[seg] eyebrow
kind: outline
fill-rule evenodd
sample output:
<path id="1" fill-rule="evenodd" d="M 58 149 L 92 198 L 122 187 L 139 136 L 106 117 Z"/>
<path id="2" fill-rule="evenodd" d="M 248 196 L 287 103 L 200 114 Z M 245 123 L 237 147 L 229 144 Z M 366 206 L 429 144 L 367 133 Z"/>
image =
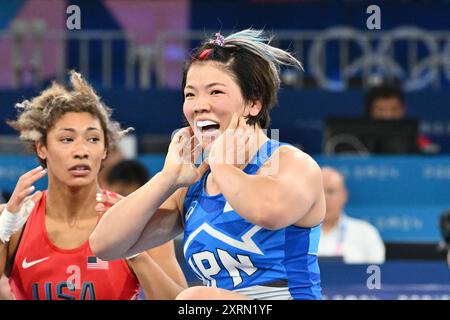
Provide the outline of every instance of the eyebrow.
<path id="1" fill-rule="evenodd" d="M 205 88 L 209 88 L 217 85 L 225 87 L 228 87 L 224 84 L 219 82 L 215 82 L 211 83 L 205 86 Z M 195 89 L 195 87 L 191 85 L 186 85 L 185 88 L 190 89 Z"/>
<path id="2" fill-rule="evenodd" d="M 62 128 L 60 129 L 58 130 L 60 131 L 64 131 L 75 132 L 77 131 L 73 128 Z M 89 127 L 84 131 L 92 131 L 94 130 L 99 131 L 99 129 L 95 127 Z"/>

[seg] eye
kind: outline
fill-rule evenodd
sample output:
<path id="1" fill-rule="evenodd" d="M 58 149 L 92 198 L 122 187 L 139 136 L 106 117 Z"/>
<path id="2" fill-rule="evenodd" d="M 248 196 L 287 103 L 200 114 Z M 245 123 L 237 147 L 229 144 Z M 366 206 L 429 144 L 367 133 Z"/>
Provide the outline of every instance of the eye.
<path id="1" fill-rule="evenodd" d="M 187 92 L 186 94 L 185 92 L 185 98 L 193 97 L 195 95 L 191 92 Z"/>
<path id="2" fill-rule="evenodd" d="M 212 92 L 211 90 L 211 95 L 213 95 L 222 94 L 223 92 L 219 90 L 213 90 Z"/>
<path id="3" fill-rule="evenodd" d="M 96 137 L 90 137 L 88 140 L 89 142 L 96 143 L 100 141 L 100 138 Z"/>
<path id="4" fill-rule="evenodd" d="M 59 141 L 64 143 L 68 143 L 73 141 L 73 139 L 69 137 L 63 137 L 65 138 L 61 138 Z"/>

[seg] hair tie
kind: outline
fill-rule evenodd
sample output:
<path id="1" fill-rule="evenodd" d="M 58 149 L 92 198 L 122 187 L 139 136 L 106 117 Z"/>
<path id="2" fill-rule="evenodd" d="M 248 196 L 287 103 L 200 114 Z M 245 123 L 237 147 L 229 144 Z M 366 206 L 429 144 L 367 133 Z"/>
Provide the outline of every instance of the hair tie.
<path id="1" fill-rule="evenodd" d="M 224 45 L 225 38 L 219 33 L 221 32 L 217 32 L 215 35 L 216 38 L 210 41 L 210 43 L 212 43 L 218 46 L 223 47 Z"/>

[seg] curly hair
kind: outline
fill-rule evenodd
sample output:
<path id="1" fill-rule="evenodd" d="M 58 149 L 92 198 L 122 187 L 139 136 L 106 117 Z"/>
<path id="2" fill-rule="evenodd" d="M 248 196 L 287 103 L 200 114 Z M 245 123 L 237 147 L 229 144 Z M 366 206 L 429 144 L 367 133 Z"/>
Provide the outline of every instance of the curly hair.
<path id="1" fill-rule="evenodd" d="M 25 100 L 15 105 L 19 113 L 17 119 L 13 121 L 7 121 L 8 124 L 19 132 L 21 140 L 37 155 L 36 150 L 36 143 L 39 142 L 46 146 L 47 133 L 63 115 L 69 112 L 88 112 L 99 120 L 105 136 L 105 146 L 106 150 L 111 150 L 125 134 L 134 129 L 132 127 L 122 130 L 119 123 L 111 119 L 112 109 L 104 104 L 94 90 L 82 77 L 78 72 L 70 71 L 70 82 L 71 88 L 67 88 L 58 83 L 54 82 L 37 96 L 29 100 Z M 46 168 L 46 161 L 38 157 L 41 164 Z"/>

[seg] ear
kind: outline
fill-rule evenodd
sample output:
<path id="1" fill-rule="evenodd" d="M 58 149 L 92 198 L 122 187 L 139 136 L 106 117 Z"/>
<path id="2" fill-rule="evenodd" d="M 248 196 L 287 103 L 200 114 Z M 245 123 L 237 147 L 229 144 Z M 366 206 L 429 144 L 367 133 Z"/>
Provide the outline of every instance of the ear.
<path id="1" fill-rule="evenodd" d="M 40 159 L 45 160 L 46 160 L 47 156 L 47 149 L 45 145 L 40 141 L 39 141 L 35 143 L 36 152 L 37 154 Z"/>
<path id="2" fill-rule="evenodd" d="M 256 101 L 252 101 L 246 106 L 245 115 L 250 116 L 257 116 L 262 109 L 262 104 L 260 100 L 254 100 Z"/>
<path id="3" fill-rule="evenodd" d="M 108 149 L 106 148 L 105 148 L 103 153 L 102 160 L 105 160 L 107 157 L 108 153 Z"/>
<path id="4" fill-rule="evenodd" d="M 344 196 L 343 201 L 344 207 L 346 203 L 347 203 L 349 195 L 348 192 L 347 188 L 344 188 L 343 193 L 344 191 Z"/>

